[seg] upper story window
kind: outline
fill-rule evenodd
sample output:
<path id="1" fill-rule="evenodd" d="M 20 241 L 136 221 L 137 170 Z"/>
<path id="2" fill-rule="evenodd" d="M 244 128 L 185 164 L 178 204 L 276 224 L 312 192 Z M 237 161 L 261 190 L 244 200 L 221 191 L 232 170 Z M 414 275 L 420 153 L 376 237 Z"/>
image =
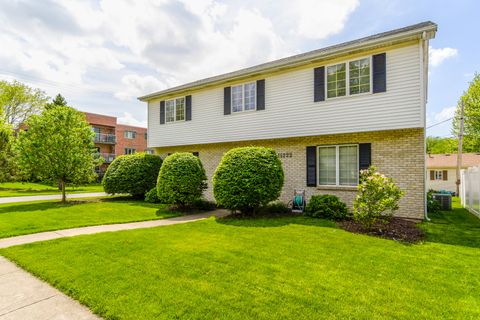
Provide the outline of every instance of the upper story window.
<path id="1" fill-rule="evenodd" d="M 144 139 L 147 140 L 148 136 L 148 135 L 145 131 L 144 135 Z"/>
<path id="2" fill-rule="evenodd" d="M 99 135 L 101 133 L 101 129 L 97 127 L 92 127 L 92 129 L 95 133 L 95 134 Z"/>
<path id="3" fill-rule="evenodd" d="M 165 122 L 184 121 L 185 119 L 185 97 L 175 98 L 177 99 L 166 100 L 165 103 Z"/>
<path id="4" fill-rule="evenodd" d="M 435 170 L 434 173 L 434 180 L 443 180 L 443 171 L 441 170 Z"/>
<path id="5" fill-rule="evenodd" d="M 371 57 L 364 58 L 325 67 L 327 68 L 326 76 L 327 98 L 332 98 L 363 93 L 367 93 L 371 91 Z"/>
<path id="6" fill-rule="evenodd" d="M 124 131 L 124 137 L 128 139 L 135 139 L 136 137 L 136 132 L 134 131 Z"/>
<path id="7" fill-rule="evenodd" d="M 354 186 L 358 184 L 358 174 L 359 170 L 358 166 L 358 145 L 335 145 L 331 146 L 318 146 L 318 185 L 349 186 Z"/>
<path id="8" fill-rule="evenodd" d="M 256 85 L 255 81 L 250 83 L 247 83 L 231 87 L 231 103 L 233 112 L 237 112 L 255 110 L 256 108 Z"/>

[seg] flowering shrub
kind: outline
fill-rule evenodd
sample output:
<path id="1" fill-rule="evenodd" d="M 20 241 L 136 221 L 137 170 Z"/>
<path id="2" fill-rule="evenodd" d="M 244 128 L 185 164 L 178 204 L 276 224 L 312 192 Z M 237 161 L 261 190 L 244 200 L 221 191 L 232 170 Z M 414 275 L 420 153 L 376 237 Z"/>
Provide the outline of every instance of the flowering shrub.
<path id="1" fill-rule="evenodd" d="M 369 168 L 360 172 L 360 183 L 358 187 L 358 192 L 353 205 L 353 216 L 355 220 L 361 222 L 365 228 L 370 229 L 379 221 L 386 223 L 390 220 L 393 215 L 394 211 L 398 209 L 398 203 L 403 194 L 399 187 L 394 183 L 393 179 L 375 171 L 377 170 L 372 166 Z"/>

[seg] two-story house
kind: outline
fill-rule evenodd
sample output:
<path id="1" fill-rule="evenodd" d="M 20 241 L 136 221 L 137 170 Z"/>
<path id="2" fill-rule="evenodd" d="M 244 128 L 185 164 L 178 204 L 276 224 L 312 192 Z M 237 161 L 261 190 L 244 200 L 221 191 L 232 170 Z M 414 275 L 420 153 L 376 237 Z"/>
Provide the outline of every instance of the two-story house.
<path id="1" fill-rule="evenodd" d="M 399 216 L 422 219 L 425 208 L 425 122 L 427 92 L 429 40 L 435 37 L 437 26 L 430 21 L 324 48 L 182 85 L 143 96 L 138 99 L 148 103 L 148 146 L 163 157 L 174 152 L 196 152 L 204 164 L 210 183 L 205 197 L 213 199 L 211 178 L 223 154 L 231 148 L 242 146 L 263 146 L 275 148 L 283 163 L 286 179 L 280 199 L 287 201 L 291 199 L 294 189 L 305 189 L 308 196 L 315 194 L 335 194 L 351 206 L 359 179 L 359 171 L 373 164 L 381 172 L 393 178 L 405 193 L 400 203 Z"/>

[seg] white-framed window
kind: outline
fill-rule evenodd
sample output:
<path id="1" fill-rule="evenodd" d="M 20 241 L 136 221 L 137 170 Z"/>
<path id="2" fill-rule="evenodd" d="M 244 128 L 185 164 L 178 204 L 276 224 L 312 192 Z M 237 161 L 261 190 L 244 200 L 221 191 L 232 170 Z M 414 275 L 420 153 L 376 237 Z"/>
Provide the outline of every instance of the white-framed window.
<path id="1" fill-rule="evenodd" d="M 168 124 L 168 122 L 183 121 L 185 120 L 185 97 L 178 97 L 178 98 L 167 100 L 165 102 L 165 120 Z"/>
<path id="2" fill-rule="evenodd" d="M 358 144 L 352 144 L 350 145 L 337 145 L 319 146 L 317 154 L 318 160 L 317 173 L 318 180 L 317 184 L 321 186 L 354 186 L 358 185 L 359 176 L 358 151 Z"/>
<path id="3" fill-rule="evenodd" d="M 435 170 L 434 173 L 434 179 L 437 180 L 443 180 L 443 171 L 441 170 Z"/>
<path id="4" fill-rule="evenodd" d="M 145 153 L 150 154 L 154 154 L 154 150 L 152 149 L 147 148 L 146 150 L 145 148 Z"/>
<path id="5" fill-rule="evenodd" d="M 249 82 L 251 83 L 246 83 L 234 86 L 231 87 L 231 98 L 232 112 L 250 111 L 256 109 L 256 82 Z"/>
<path id="6" fill-rule="evenodd" d="M 131 154 L 134 154 L 136 151 L 136 149 L 132 148 L 125 148 L 124 150 L 125 152 L 123 153 L 127 155 Z"/>
<path id="7" fill-rule="evenodd" d="M 136 137 L 136 132 L 134 131 L 124 131 L 124 137 L 128 139 L 135 139 Z"/>
<path id="8" fill-rule="evenodd" d="M 365 93 L 370 93 L 372 85 L 371 83 L 372 79 L 371 62 L 371 57 L 363 57 L 365 58 L 356 59 L 332 65 L 326 66 L 326 73 L 325 78 L 327 99 L 332 98 L 347 96 Z"/>
<path id="9" fill-rule="evenodd" d="M 341 63 L 331 66 L 327 66 L 327 98 L 331 98 L 338 97 L 346 95 L 346 63 Z"/>

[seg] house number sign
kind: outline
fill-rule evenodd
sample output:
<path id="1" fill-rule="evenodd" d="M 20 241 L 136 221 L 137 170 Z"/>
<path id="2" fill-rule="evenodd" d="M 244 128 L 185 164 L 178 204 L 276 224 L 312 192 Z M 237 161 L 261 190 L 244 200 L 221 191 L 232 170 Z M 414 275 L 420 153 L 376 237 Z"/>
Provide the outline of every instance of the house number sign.
<path id="1" fill-rule="evenodd" d="M 281 158 L 292 158 L 292 152 L 281 152 L 277 153 L 278 157 Z"/>

